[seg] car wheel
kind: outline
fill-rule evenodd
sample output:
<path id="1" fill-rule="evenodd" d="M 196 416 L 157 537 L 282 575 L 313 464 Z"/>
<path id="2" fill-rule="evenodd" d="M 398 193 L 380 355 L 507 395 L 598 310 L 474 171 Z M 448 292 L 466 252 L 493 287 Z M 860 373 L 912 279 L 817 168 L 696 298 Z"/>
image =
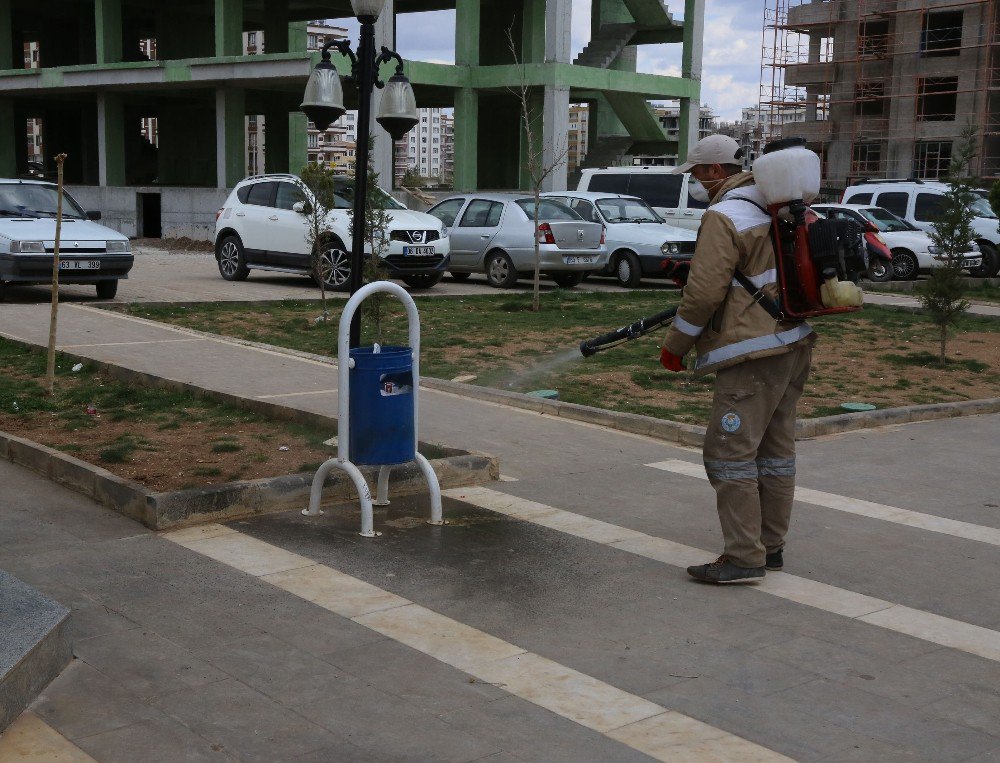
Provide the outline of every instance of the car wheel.
<path id="1" fill-rule="evenodd" d="M 231 235 L 225 237 L 220 244 L 218 252 L 218 265 L 220 273 L 225 280 L 232 281 L 241 281 L 246 279 L 249 275 L 244 248 L 238 236 Z"/>
<path id="2" fill-rule="evenodd" d="M 101 281 L 96 284 L 97 297 L 100 299 L 107 300 L 113 299 L 116 295 L 118 287 L 118 279 Z"/>
<path id="3" fill-rule="evenodd" d="M 453 280 L 457 282 L 462 282 L 467 281 L 470 277 L 472 273 L 464 272 L 459 272 L 451 271 L 450 275 Z"/>
<path id="4" fill-rule="evenodd" d="M 995 277 L 1000 269 L 1000 256 L 996 247 L 991 244 L 984 242 L 980 242 L 979 246 L 982 257 L 982 263 L 980 267 L 971 269 L 970 274 L 975 277 L 990 278 Z"/>
<path id="5" fill-rule="evenodd" d="M 319 286 L 321 277 L 327 289 L 338 291 L 345 291 L 350 288 L 351 266 L 351 256 L 337 239 L 323 244 L 324 248 L 320 258 L 319 266 L 320 274 L 314 274 L 313 279 Z"/>
<path id="6" fill-rule="evenodd" d="M 630 252 L 623 252 L 616 257 L 615 262 L 615 276 L 618 283 L 622 286 L 628 288 L 633 288 L 639 285 L 641 278 L 641 267 L 636 255 Z"/>
<path id="7" fill-rule="evenodd" d="M 509 255 L 501 251 L 495 251 L 488 256 L 486 263 L 486 275 L 488 283 L 495 288 L 510 288 L 518 281 L 518 274 Z"/>
<path id="8" fill-rule="evenodd" d="M 431 288 L 441 281 L 443 276 L 443 272 L 439 272 L 428 274 L 416 274 L 401 276 L 402 281 L 412 288 L 419 289 Z"/>
<path id="9" fill-rule="evenodd" d="M 892 252 L 892 261 L 893 277 L 897 280 L 916 280 L 919 270 L 919 265 L 916 256 L 908 250 L 902 249 L 894 249 Z"/>
<path id="10" fill-rule="evenodd" d="M 889 263 L 879 258 L 872 258 L 869 262 L 867 274 L 868 280 L 874 283 L 881 283 L 891 281 L 894 274 L 892 263 Z"/>
<path id="11" fill-rule="evenodd" d="M 585 273 L 580 271 L 571 272 L 552 274 L 553 281 L 561 288 L 573 288 L 581 283 L 584 279 Z"/>

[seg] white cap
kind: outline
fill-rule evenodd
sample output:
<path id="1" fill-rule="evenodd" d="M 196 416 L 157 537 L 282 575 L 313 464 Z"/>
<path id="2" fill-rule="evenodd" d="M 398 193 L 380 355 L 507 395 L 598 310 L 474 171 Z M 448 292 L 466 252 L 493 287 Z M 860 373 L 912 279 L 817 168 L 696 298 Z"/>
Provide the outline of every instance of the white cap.
<path id="1" fill-rule="evenodd" d="M 743 152 L 736 140 L 729 136 L 717 134 L 708 136 L 700 140 L 689 150 L 686 162 L 672 169 L 672 174 L 688 173 L 693 166 L 701 164 L 708 165 L 717 164 L 724 165 L 728 164 L 743 165 Z"/>

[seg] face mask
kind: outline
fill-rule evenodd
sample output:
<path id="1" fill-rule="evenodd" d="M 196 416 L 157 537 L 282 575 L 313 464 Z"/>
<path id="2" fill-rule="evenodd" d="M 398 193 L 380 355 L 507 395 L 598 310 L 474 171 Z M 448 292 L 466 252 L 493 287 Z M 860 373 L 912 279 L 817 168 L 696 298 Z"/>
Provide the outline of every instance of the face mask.
<path id="1" fill-rule="evenodd" d="M 690 178 L 688 186 L 688 194 L 690 198 L 702 203 L 708 203 L 710 200 L 710 196 L 708 191 L 704 185 L 699 181 L 693 178 Z"/>

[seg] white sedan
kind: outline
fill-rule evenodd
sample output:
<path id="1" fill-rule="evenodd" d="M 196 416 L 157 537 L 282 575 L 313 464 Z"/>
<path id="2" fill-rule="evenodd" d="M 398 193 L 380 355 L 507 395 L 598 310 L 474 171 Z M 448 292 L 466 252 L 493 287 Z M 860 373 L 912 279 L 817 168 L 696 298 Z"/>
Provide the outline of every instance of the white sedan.
<path id="1" fill-rule="evenodd" d="M 694 253 L 697 232 L 668 224 L 644 201 L 638 197 L 607 193 L 578 191 L 580 192 L 550 192 L 542 195 L 557 199 L 569 206 L 586 220 L 604 224 L 606 228 L 606 245 L 610 255 L 607 265 L 598 275 L 613 275 L 622 286 L 635 288 L 643 277 L 660 278 L 668 277 L 672 263 L 689 261 Z"/>
<path id="2" fill-rule="evenodd" d="M 811 208 L 830 218 L 845 218 L 853 220 L 864 226 L 874 226 L 891 250 L 892 256 L 893 275 L 896 280 L 914 280 L 920 272 L 943 266 L 946 260 L 934 244 L 929 235 L 881 207 L 865 205 L 841 204 L 814 204 Z M 971 243 L 972 249 L 963 255 L 962 269 L 978 268 L 982 263 L 982 256 L 976 244 Z"/>

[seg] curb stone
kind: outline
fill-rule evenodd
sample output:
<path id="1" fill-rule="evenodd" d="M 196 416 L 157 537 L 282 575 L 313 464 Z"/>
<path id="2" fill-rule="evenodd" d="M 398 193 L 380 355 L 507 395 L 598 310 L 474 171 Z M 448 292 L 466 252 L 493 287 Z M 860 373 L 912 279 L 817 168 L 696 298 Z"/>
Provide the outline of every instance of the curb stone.
<path id="1" fill-rule="evenodd" d="M 13 463 L 26 467 L 154 530 L 172 529 L 200 523 L 225 521 L 248 516 L 286 511 L 308 506 L 313 475 L 306 473 L 230 483 L 202 488 L 167 492 L 155 492 L 138 483 L 118 476 L 102 468 L 43 445 L 0 431 L 0 455 Z M 486 454 L 449 449 L 454 455 L 429 460 L 443 489 L 482 484 L 499 479 L 499 460 Z M 426 485 L 417 466 L 411 462 L 394 468 L 390 484 L 392 495 L 412 495 L 426 490 Z M 344 473 L 334 471 L 325 483 L 324 504 L 353 499 L 356 495 L 354 484 Z M 377 478 L 378 467 L 360 467 L 370 485 Z"/>

